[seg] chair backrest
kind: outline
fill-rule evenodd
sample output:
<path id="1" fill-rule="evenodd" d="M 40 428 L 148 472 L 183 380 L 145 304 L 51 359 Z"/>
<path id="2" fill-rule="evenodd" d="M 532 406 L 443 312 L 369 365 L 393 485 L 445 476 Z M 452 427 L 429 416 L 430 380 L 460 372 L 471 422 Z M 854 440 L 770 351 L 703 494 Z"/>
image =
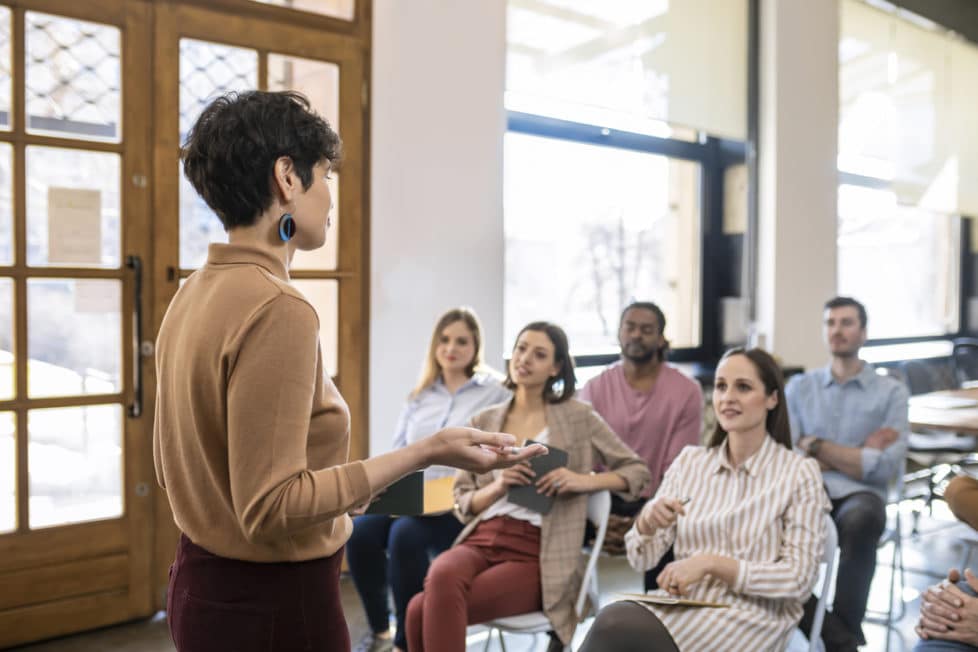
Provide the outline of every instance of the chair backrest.
<path id="1" fill-rule="evenodd" d="M 954 340 L 951 361 L 955 379 L 958 385 L 962 385 L 966 382 L 971 381 L 978 380 L 978 339 L 972 338 L 958 338 Z"/>
<path id="2" fill-rule="evenodd" d="M 838 537 L 836 527 L 830 515 L 825 514 L 825 542 L 822 561 L 825 565 L 824 574 L 809 638 L 810 645 L 809 650 L 813 652 L 820 649 L 818 645 L 825 614 L 827 599 L 833 585 L 832 582 L 838 545 Z"/>
<path id="3" fill-rule="evenodd" d="M 932 362 L 921 360 L 909 360 L 901 363 L 900 367 L 911 395 L 915 395 L 939 390 L 952 389 L 954 385 L 949 368 L 946 362 L 939 365 Z"/>
<path id="4" fill-rule="evenodd" d="M 586 599 L 590 596 L 593 607 L 597 610 L 599 595 L 597 576 L 597 562 L 605 539 L 611 506 L 611 496 L 609 490 L 603 490 L 588 495 L 587 518 L 596 528 L 596 535 L 589 554 L 587 563 L 575 607 L 575 612 L 579 619 L 582 616 Z"/>

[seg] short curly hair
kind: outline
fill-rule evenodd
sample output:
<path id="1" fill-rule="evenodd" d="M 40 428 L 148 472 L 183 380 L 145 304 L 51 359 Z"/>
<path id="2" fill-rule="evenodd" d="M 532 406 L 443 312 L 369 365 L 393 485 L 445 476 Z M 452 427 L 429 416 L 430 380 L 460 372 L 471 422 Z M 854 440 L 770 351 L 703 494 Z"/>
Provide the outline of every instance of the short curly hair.
<path id="1" fill-rule="evenodd" d="M 227 93 L 217 98 L 206 107 L 190 131 L 181 151 L 184 173 L 197 192 L 217 215 L 226 230 L 253 224 L 259 215 L 271 205 L 273 196 L 271 184 L 275 162 L 282 156 L 290 157 L 305 190 L 312 185 L 312 167 L 327 160 L 336 168 L 340 160 L 342 149 L 340 138 L 324 119 L 312 111 L 308 99 L 300 93 L 292 91 L 278 92 L 248 91 Z"/>

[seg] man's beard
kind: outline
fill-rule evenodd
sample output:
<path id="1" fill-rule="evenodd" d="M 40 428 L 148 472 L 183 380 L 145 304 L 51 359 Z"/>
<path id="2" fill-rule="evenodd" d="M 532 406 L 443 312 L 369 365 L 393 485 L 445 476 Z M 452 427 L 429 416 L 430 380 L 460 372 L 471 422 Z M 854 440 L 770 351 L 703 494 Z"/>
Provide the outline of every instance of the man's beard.
<path id="1" fill-rule="evenodd" d="M 657 358 L 660 352 L 660 349 L 653 347 L 649 349 L 643 349 L 642 355 L 633 355 L 628 353 L 628 347 L 622 347 L 622 356 L 628 360 L 636 364 L 646 364 Z"/>
<path id="2" fill-rule="evenodd" d="M 852 344 L 847 342 L 842 347 L 834 349 L 830 346 L 830 352 L 832 356 L 840 358 L 852 358 L 857 357 L 860 349 L 860 346 L 852 346 Z"/>
<path id="3" fill-rule="evenodd" d="M 845 359 L 858 358 L 859 348 L 857 348 L 838 350 L 832 352 L 832 355 L 837 358 L 843 358 Z"/>

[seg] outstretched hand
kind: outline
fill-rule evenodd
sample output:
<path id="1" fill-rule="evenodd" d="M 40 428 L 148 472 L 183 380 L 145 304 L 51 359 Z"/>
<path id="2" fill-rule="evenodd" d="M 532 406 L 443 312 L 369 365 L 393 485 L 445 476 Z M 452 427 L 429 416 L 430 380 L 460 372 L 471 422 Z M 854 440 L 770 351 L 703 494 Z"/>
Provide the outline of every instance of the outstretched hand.
<path id="1" fill-rule="evenodd" d="M 546 447 L 540 444 L 533 444 L 512 452 L 508 449 L 516 445 L 516 438 L 512 435 L 504 433 L 492 433 L 466 427 L 454 427 L 441 430 L 424 441 L 429 464 L 449 466 L 477 473 L 483 473 L 496 469 L 506 468 L 525 461 L 533 457 L 547 453 Z"/>

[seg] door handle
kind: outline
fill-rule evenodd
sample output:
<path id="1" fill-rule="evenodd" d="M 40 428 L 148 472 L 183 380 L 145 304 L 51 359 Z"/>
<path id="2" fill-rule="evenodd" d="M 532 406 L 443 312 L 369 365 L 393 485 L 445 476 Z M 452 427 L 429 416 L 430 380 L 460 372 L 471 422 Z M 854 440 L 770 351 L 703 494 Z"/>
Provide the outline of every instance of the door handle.
<path id="1" fill-rule="evenodd" d="M 143 409 L 142 364 L 142 353 L 141 349 L 143 320 L 142 313 L 142 262 L 140 256 L 128 255 L 126 259 L 126 266 L 134 271 L 133 282 L 133 317 L 132 342 L 133 366 L 133 398 L 127 409 L 127 413 L 130 418 L 139 418 L 142 414 Z"/>

